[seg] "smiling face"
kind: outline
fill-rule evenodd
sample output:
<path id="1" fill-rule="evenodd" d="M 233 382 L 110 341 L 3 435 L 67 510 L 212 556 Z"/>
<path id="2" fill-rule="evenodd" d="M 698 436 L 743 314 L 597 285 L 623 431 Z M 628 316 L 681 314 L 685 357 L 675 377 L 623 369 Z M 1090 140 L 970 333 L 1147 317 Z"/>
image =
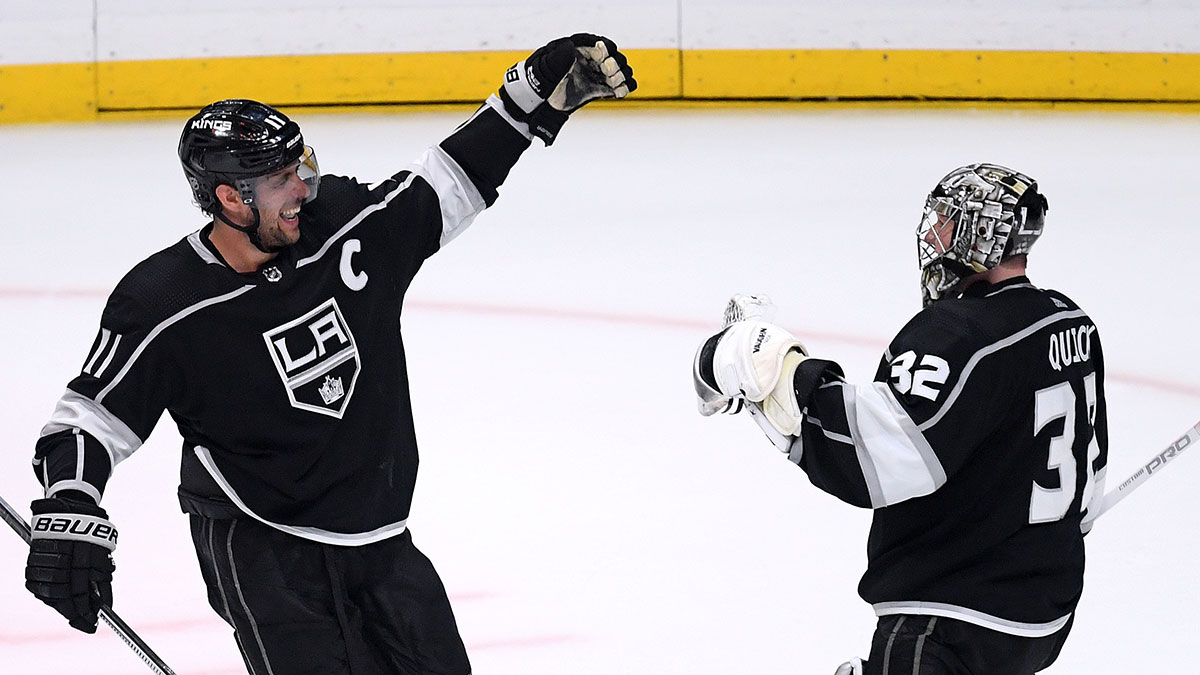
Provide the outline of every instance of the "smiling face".
<path id="1" fill-rule="evenodd" d="M 260 219 L 258 233 L 264 247 L 270 250 L 278 250 L 296 243 L 299 238 L 299 209 L 310 194 L 309 186 L 297 175 L 301 163 L 297 162 L 281 170 L 254 179 L 254 204 L 258 210 Z"/>
<path id="2" fill-rule="evenodd" d="M 313 195 L 315 182 L 307 184 L 302 178 L 307 166 L 300 162 L 294 162 L 284 169 L 251 179 L 240 180 L 242 191 L 224 182 L 216 186 L 215 193 L 220 211 L 216 212 L 210 239 L 230 265 L 239 272 L 253 271 L 299 240 L 299 209 L 306 199 Z"/>

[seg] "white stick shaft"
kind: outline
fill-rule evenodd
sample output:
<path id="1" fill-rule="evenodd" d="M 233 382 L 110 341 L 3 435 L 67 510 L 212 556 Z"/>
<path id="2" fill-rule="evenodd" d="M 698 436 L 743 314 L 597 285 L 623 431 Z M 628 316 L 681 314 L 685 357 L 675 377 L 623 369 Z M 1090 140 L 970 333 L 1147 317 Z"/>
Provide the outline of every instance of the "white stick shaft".
<path id="1" fill-rule="evenodd" d="M 1099 511 L 1092 519 L 1097 518 L 1107 511 L 1154 475 L 1158 473 L 1173 459 L 1184 452 L 1188 448 L 1200 441 L 1200 421 L 1182 436 L 1154 456 L 1133 474 L 1105 494 Z"/>

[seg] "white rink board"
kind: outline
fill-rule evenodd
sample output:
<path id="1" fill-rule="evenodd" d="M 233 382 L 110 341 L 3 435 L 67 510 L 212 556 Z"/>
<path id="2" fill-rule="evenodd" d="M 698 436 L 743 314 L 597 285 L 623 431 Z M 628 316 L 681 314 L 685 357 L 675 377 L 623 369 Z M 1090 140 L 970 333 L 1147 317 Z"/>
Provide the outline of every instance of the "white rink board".
<path id="1" fill-rule="evenodd" d="M 682 15 L 683 49 L 900 49 L 1142 52 L 1189 53 L 1200 51 L 1200 6 L 1190 0 L 1113 0 L 1088 2 L 1021 0 L 999 3 L 986 0 L 872 0 L 868 2 L 797 2 L 789 0 L 770 0 L 738 3 L 727 0 L 687 0 Z"/>
<path id="2" fill-rule="evenodd" d="M 425 265 L 410 291 L 404 321 L 422 463 L 411 521 L 415 539 L 445 578 L 476 672 L 492 675 L 825 674 L 867 648 L 874 617 L 856 594 L 869 515 L 820 493 L 772 448 L 748 419 L 698 417 L 689 372 L 694 349 L 718 324 L 723 303 L 732 292 L 766 292 L 814 354 L 839 359 L 854 382 L 869 379 L 887 340 L 920 305 L 912 241 L 925 191 L 953 165 L 986 160 L 1010 164 L 1038 178 L 1051 203 L 1046 234 L 1032 252 L 1032 280 L 1067 292 L 1091 312 L 1104 338 L 1112 442 L 1109 484 L 1116 484 L 1200 417 L 1194 261 L 1200 234 L 1190 219 L 1195 147 L 1200 147 L 1200 119 L 1166 114 L 784 108 L 660 111 L 610 108 L 576 114 L 552 149 L 532 148 L 510 177 L 495 208 Z M 88 351 L 107 290 L 136 262 L 201 225 L 174 155 L 181 119 L 160 121 L 0 128 L 0 183 L 9 193 L 0 249 L 9 253 L 0 272 L 0 372 L 4 373 L 0 494 L 23 510 L 39 490 L 28 464 L 39 429 Z M 1102 519 L 1088 539 L 1090 568 L 1075 630 L 1052 674 L 1185 672 L 1195 657 L 1186 636 L 1200 632 L 1200 590 L 1190 563 L 1200 552 L 1194 493 L 1200 459 L 1183 456 Z M 175 491 L 180 448 L 172 423 L 164 421 L 146 445 L 117 469 L 104 502 L 120 531 L 115 607 L 181 675 L 232 675 L 243 672 L 230 632 L 208 607 Z M 24 548 L 12 533 L 0 533 L 0 671 L 25 675 L 134 675 L 148 671 L 104 627 L 96 637 L 77 633 L 21 588 Z M 375 179 L 399 169 L 469 114 L 297 115 L 325 170 Z"/>
<path id="3" fill-rule="evenodd" d="M 603 3 L 565 3 L 555 0 L 439 2 L 435 0 L 352 0 L 336 3 L 318 0 L 299 0 L 284 4 L 262 0 L 212 0 L 201 3 L 162 2 L 158 0 L 5 0 L 0 7 L 0 64 L 8 64 L 272 55 L 486 51 L 531 49 L 554 37 L 582 31 L 612 35 L 623 48 L 714 49 L 961 49 L 1200 53 L 1200 7 L 1189 0 L 1115 0 L 1081 3 L 1068 0 L 1019 0 L 1000 4 L 978 0 L 870 0 L 848 3 L 783 0 L 615 0 Z"/>
<path id="4" fill-rule="evenodd" d="M 93 0 L 0 0 L 0 64 L 28 64 L 90 62 L 96 60 Z"/>
<path id="5" fill-rule="evenodd" d="M 615 36 L 622 46 L 678 48 L 677 10 L 675 0 L 617 0 L 601 3 L 563 3 L 550 0 L 439 2 L 435 0 L 384 2 L 361 0 L 333 4 L 325 0 L 298 0 L 287 3 L 285 11 L 279 3 L 260 0 L 212 0 L 199 4 L 164 4 L 156 0 L 127 0 L 102 6 L 98 23 L 100 60 L 122 60 L 235 56 L 361 53 L 398 53 L 531 50 L 554 38 L 583 31 Z M 238 22 L 228 21 L 231 16 L 242 17 Z"/>

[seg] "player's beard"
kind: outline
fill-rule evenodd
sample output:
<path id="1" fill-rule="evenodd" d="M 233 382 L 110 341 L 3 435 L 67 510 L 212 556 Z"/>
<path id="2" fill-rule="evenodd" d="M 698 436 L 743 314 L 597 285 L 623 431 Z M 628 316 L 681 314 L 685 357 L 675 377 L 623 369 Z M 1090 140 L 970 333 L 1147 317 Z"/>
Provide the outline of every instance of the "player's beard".
<path id="1" fill-rule="evenodd" d="M 260 248 L 268 252 L 276 252 L 284 249 L 296 243 L 299 238 L 299 230 L 286 229 L 282 226 L 277 218 L 273 218 L 270 223 L 260 223 L 258 230 L 258 236 L 261 243 Z"/>

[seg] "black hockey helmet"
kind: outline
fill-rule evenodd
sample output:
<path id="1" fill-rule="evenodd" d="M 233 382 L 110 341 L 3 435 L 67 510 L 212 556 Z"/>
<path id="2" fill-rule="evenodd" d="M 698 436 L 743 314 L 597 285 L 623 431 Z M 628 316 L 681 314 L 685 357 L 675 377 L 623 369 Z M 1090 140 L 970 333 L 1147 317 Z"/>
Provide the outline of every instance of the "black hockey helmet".
<path id="1" fill-rule="evenodd" d="M 1048 201 L 1038 191 L 1037 182 L 1029 176 L 999 165 L 980 163 L 957 168 L 941 179 L 927 197 L 921 222 L 916 231 L 923 300 L 926 305 L 940 298 L 964 278 L 994 268 L 1002 261 L 1028 252 L 1043 230 L 1045 214 L 1048 210 Z"/>
<path id="2" fill-rule="evenodd" d="M 247 99 L 227 99 L 206 106 L 185 123 L 178 147 L 178 153 L 197 205 L 206 212 L 216 214 L 220 211 L 215 191 L 218 185 L 227 184 L 237 189 L 245 204 L 255 207 L 254 178 L 278 171 L 299 160 L 301 164 L 299 175 L 310 188 L 309 201 L 316 197 L 320 176 L 313 150 L 305 145 L 298 124 L 271 106 Z"/>

